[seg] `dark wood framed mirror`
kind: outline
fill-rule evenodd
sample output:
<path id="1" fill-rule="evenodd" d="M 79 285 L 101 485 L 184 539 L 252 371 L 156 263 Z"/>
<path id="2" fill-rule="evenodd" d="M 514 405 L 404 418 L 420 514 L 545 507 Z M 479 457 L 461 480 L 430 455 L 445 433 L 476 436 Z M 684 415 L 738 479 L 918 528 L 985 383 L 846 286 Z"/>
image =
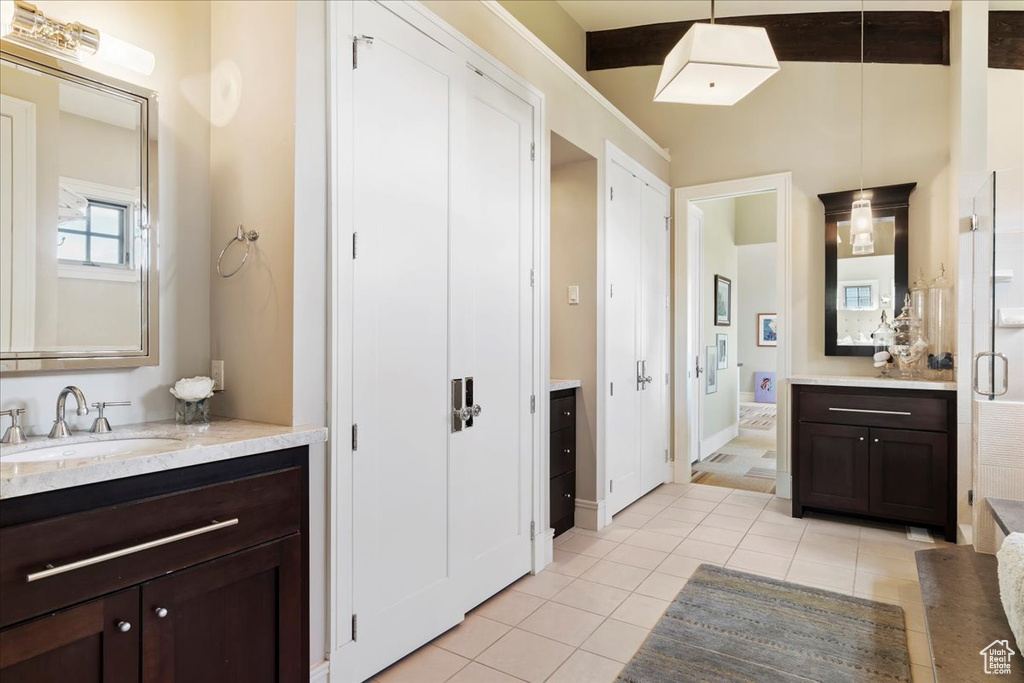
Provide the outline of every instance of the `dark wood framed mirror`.
<path id="1" fill-rule="evenodd" d="M 872 356 L 874 352 L 870 334 L 878 327 L 883 310 L 890 321 L 902 308 L 904 297 L 908 290 L 908 252 L 909 198 L 917 183 L 904 184 L 820 194 L 825 213 L 825 356 Z M 858 199 L 871 200 L 874 238 L 870 247 L 855 254 L 850 233 L 852 205 Z"/>

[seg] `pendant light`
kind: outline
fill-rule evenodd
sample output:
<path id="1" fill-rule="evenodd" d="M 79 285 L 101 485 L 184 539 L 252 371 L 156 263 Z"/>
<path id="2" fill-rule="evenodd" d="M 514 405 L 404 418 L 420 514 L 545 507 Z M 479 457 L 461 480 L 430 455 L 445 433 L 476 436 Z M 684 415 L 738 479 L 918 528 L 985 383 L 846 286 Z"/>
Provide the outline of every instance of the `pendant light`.
<path id="1" fill-rule="evenodd" d="M 865 67 L 864 50 L 865 17 L 864 6 L 864 0 L 861 0 L 860 70 L 860 198 L 852 203 L 850 236 L 853 255 L 868 255 L 874 253 L 874 232 L 872 211 L 870 200 L 865 198 L 863 177 L 864 171 L 864 71 Z"/>
<path id="2" fill-rule="evenodd" d="M 765 28 L 714 24 L 714 0 L 711 0 L 711 24 L 695 22 L 666 58 L 654 98 L 655 102 L 666 102 L 713 105 L 732 105 L 744 97 L 779 70 L 779 65 Z"/>

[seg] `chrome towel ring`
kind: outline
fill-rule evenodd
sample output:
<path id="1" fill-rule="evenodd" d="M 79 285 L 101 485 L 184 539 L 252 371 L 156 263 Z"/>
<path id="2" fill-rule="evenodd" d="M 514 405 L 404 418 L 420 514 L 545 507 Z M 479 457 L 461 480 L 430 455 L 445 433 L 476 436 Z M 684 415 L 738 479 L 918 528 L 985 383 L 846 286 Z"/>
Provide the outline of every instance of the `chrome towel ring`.
<path id="1" fill-rule="evenodd" d="M 255 230 L 245 231 L 242 225 L 239 223 L 236 236 L 231 239 L 220 252 L 217 263 L 217 271 L 221 278 L 228 278 L 238 273 L 245 264 L 248 258 L 252 245 L 259 237 L 259 233 Z M 245 242 L 246 246 L 246 251 L 241 261 L 236 268 L 228 273 L 224 273 L 221 268 L 221 263 L 224 256 L 230 246 L 237 242 Z"/>

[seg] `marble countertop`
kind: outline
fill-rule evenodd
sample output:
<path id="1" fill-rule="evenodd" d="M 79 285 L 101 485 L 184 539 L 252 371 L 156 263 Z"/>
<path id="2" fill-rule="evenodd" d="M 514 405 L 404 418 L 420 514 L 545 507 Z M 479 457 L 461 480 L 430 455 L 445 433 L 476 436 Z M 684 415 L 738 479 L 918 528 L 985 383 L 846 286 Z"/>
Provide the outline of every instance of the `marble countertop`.
<path id="1" fill-rule="evenodd" d="M 582 386 L 581 380 L 575 379 L 550 379 L 549 391 L 551 392 L 568 389 L 579 388 Z"/>
<path id="2" fill-rule="evenodd" d="M 1017 501 L 992 498 L 988 498 L 987 500 L 996 522 L 1002 530 L 1004 534 L 1008 535 L 1012 533 L 1024 533 L 1024 501 Z"/>
<path id="3" fill-rule="evenodd" d="M 4 462 L 4 456 L 53 445 L 58 442 L 42 437 L 32 437 L 24 444 L 3 446 L 0 450 L 0 500 L 121 478 L 230 459 L 327 441 L 327 428 L 312 426 L 283 426 L 233 419 L 216 418 L 208 425 L 180 425 L 170 421 L 117 426 L 114 431 L 106 434 L 80 433 L 58 443 L 67 445 L 120 439 L 161 438 L 178 440 L 153 451 L 71 459 L 55 459 L 42 462 L 18 463 Z"/>
<path id="4" fill-rule="evenodd" d="M 941 390 L 955 391 L 957 387 L 956 382 L 944 381 L 889 379 L 874 377 L 846 376 L 842 375 L 797 375 L 789 378 L 789 382 L 793 384 L 856 387 L 900 389 Z"/>

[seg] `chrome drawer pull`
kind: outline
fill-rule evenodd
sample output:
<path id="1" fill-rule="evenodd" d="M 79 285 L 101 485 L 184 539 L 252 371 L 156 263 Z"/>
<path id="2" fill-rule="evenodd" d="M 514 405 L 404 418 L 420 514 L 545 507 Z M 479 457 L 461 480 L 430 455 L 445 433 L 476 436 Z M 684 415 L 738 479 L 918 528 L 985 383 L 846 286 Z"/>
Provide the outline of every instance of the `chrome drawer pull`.
<path id="1" fill-rule="evenodd" d="M 107 553 L 56 567 L 49 567 L 41 571 L 33 573 L 27 575 L 27 581 L 32 582 L 89 566 L 110 560 L 207 533 L 238 524 L 238 517 L 221 522 L 212 522 L 206 526 Z"/>
<path id="2" fill-rule="evenodd" d="M 834 407 L 830 407 L 828 411 L 877 414 L 911 416 L 912 412 L 864 409 L 838 408 Z"/>

